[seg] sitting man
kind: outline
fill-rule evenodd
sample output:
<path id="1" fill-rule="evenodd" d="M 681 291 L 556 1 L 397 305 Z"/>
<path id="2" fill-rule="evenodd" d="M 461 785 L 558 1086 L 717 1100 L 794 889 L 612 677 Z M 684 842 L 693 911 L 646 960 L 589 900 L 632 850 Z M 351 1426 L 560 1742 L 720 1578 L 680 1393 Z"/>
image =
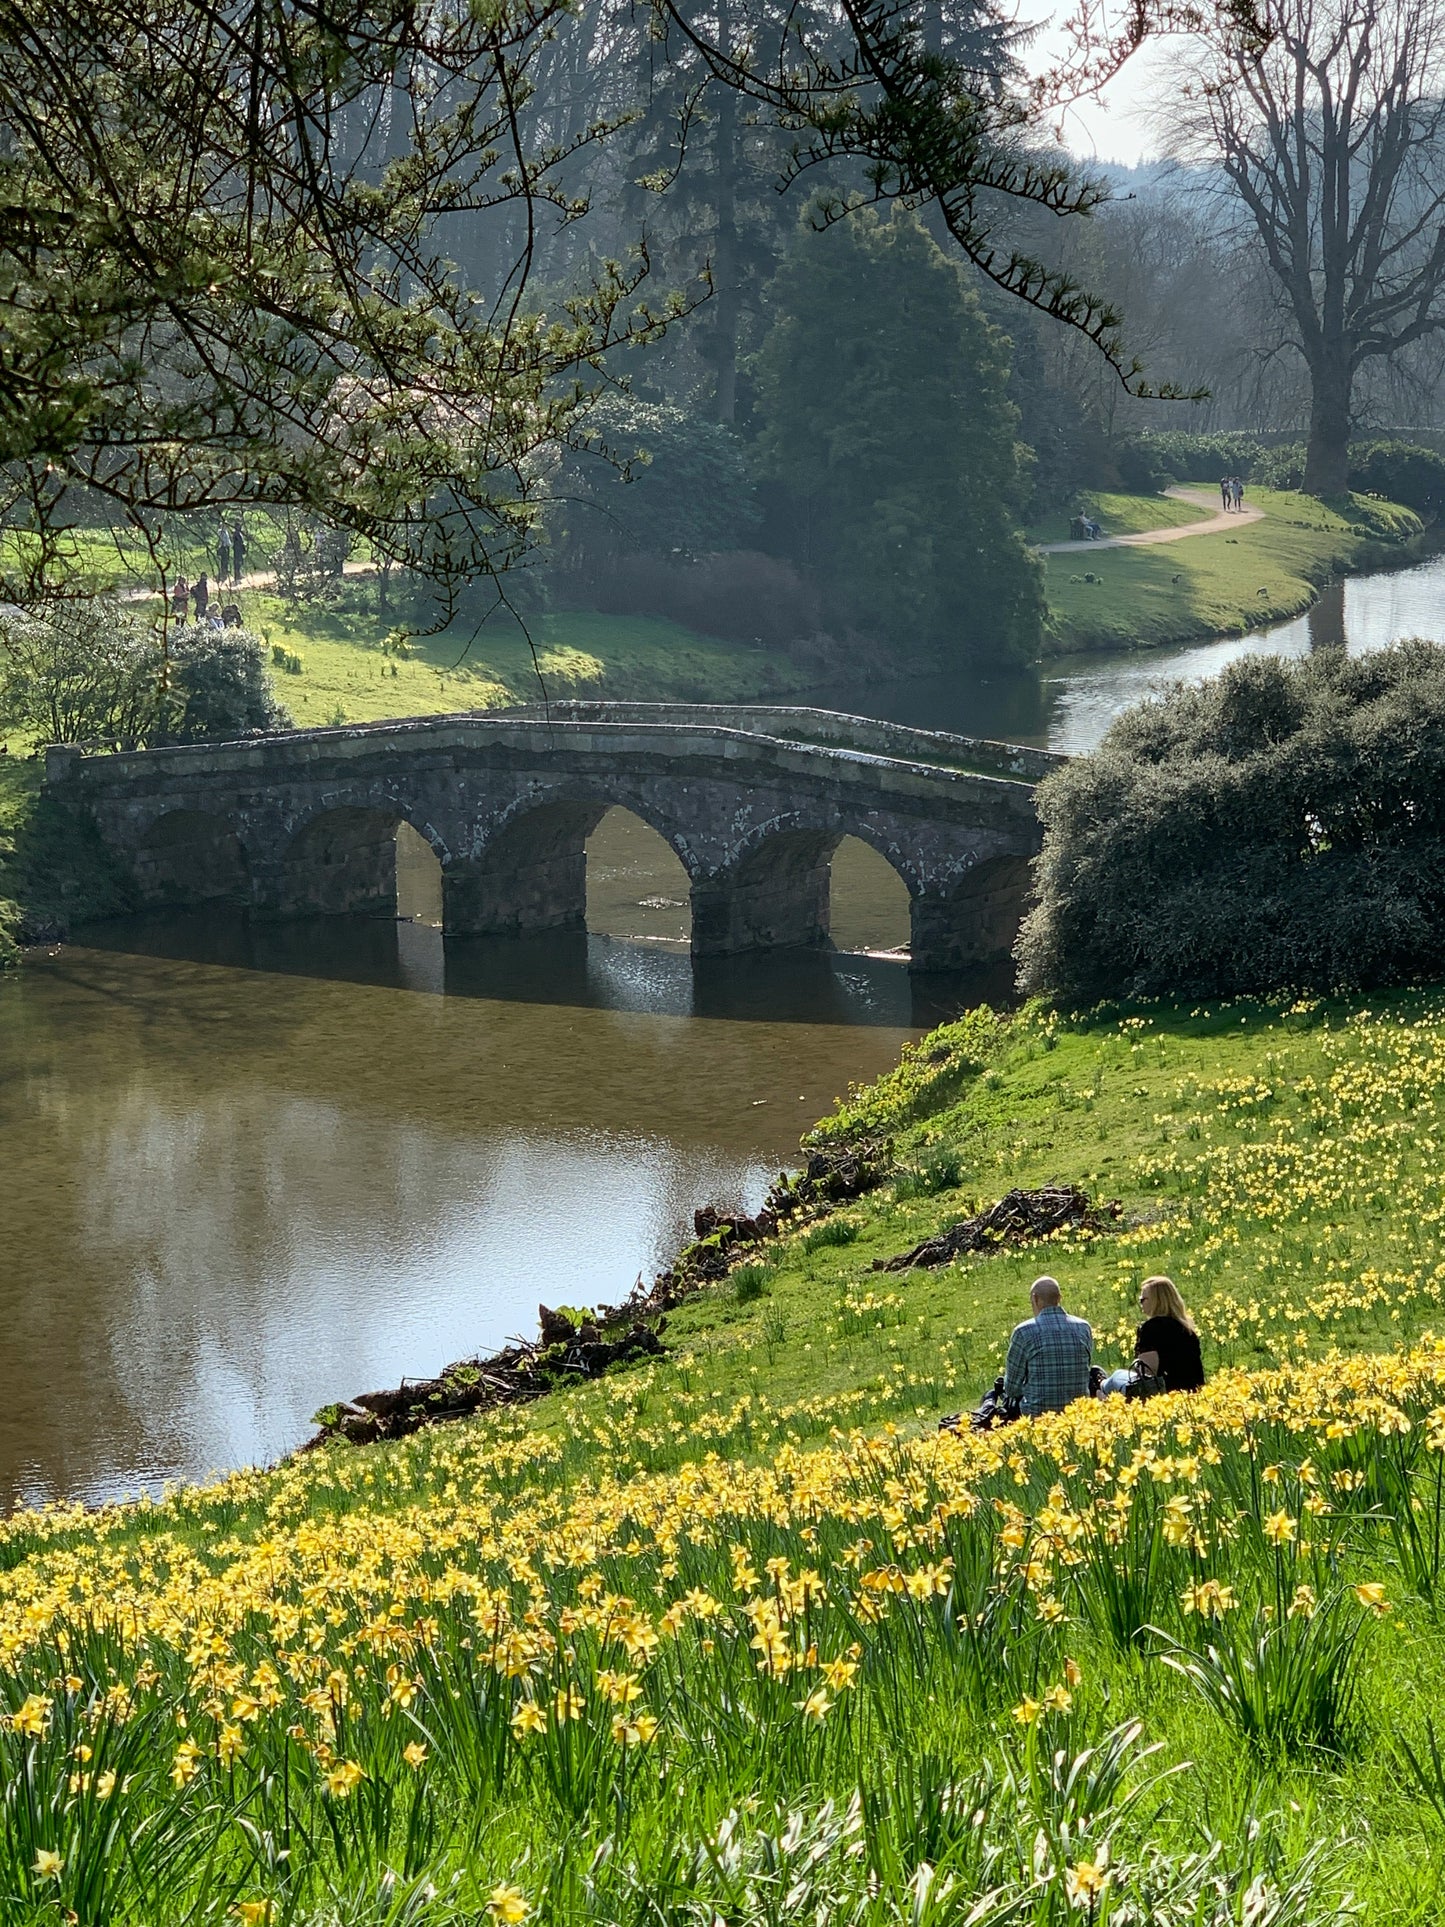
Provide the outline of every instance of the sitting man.
<path id="1" fill-rule="evenodd" d="M 1090 1396 L 1090 1368 L 1092 1361 L 1092 1331 L 1087 1322 L 1063 1311 L 1058 1280 L 1046 1275 L 1036 1279 L 1029 1293 L 1034 1316 L 1014 1329 L 1009 1343 L 1004 1374 L 1004 1398 L 1016 1402 L 1025 1417 L 1061 1409 L 1076 1399 Z"/>

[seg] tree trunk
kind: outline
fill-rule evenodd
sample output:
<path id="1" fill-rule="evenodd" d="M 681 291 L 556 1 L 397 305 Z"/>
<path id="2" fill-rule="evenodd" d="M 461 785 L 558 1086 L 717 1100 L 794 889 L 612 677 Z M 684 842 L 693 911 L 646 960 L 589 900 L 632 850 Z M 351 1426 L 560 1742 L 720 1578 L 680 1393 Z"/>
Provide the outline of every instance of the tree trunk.
<path id="1" fill-rule="evenodd" d="M 714 164 L 713 317 L 716 377 L 715 415 L 718 422 L 729 425 L 735 421 L 738 337 L 741 307 L 740 267 L 736 213 L 737 177 L 737 95 L 733 88 L 724 85 L 718 92 Z M 724 0 L 718 11 L 719 42 L 725 55 L 731 55 L 731 8 Z"/>
<path id="2" fill-rule="evenodd" d="M 1346 353 L 1329 351 L 1311 371 L 1312 394 L 1310 423 L 1303 484 L 1304 492 L 1323 498 L 1339 497 L 1347 492 L 1352 375 Z"/>

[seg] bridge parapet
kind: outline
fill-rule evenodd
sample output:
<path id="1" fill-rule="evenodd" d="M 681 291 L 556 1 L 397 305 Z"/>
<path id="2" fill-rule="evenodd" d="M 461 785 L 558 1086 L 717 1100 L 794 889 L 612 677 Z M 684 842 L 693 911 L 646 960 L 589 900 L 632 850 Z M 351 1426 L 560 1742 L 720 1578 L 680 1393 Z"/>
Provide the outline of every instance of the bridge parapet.
<path id="1" fill-rule="evenodd" d="M 263 915 L 347 910 L 394 914 L 396 826 L 407 821 L 430 843 L 442 866 L 445 924 L 455 934 L 533 931 L 585 923 L 586 838 L 609 806 L 622 805 L 660 832 L 682 861 L 690 880 L 697 953 L 826 941 L 831 854 L 844 834 L 863 838 L 894 864 L 912 898 L 913 966 L 922 970 L 995 960 L 1011 949 L 1040 838 L 1030 779 L 1058 760 L 1041 753 L 803 710 L 684 705 L 566 704 L 545 717 L 530 711 L 474 712 L 99 756 L 51 750 L 46 784 L 91 812 L 109 845 L 131 863 L 144 894 L 158 903 L 230 895 Z"/>
<path id="2" fill-rule="evenodd" d="M 1034 747 L 929 730 L 809 706 L 715 705 L 666 703 L 590 702 L 569 700 L 551 705 L 547 712 L 535 704 L 518 711 L 492 713 L 581 722 L 604 721 L 727 727 L 789 741 L 859 750 L 939 767 L 1037 782 L 1068 761 L 1068 756 Z"/>

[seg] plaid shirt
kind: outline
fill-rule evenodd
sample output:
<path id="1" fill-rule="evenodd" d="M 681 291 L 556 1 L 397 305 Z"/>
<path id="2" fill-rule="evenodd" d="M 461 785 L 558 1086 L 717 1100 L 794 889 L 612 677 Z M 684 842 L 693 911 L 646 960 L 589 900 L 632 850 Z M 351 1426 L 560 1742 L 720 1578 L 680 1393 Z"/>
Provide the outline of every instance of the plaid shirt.
<path id="1" fill-rule="evenodd" d="M 1018 1399 L 1025 1416 L 1064 1408 L 1069 1402 L 1089 1394 L 1089 1371 L 1092 1360 L 1092 1330 L 1085 1320 L 1066 1313 L 1060 1306 L 1048 1306 L 1014 1329 L 1009 1343 L 1004 1378 L 1005 1397 Z"/>

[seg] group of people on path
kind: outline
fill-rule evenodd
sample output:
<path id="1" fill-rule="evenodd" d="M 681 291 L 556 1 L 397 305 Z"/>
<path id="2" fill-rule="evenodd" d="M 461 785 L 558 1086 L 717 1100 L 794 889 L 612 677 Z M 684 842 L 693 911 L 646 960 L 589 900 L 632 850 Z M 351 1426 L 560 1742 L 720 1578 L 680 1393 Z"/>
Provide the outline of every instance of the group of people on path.
<path id="1" fill-rule="evenodd" d="M 1237 476 L 1229 476 L 1220 478 L 1222 505 L 1225 512 L 1239 512 L 1243 507 L 1245 488 L 1243 480 Z"/>
<path id="2" fill-rule="evenodd" d="M 1179 1292 L 1170 1278 L 1158 1274 L 1145 1280 L 1138 1295 L 1142 1320 L 1136 1331 L 1134 1364 L 1106 1375 L 1093 1364 L 1093 1333 L 1087 1321 L 1064 1311 L 1059 1281 L 1048 1275 L 1036 1278 L 1029 1292 L 1033 1316 L 1016 1327 L 1010 1338 L 1001 1385 L 1003 1412 L 1014 1410 L 1027 1417 L 1062 1409 L 1081 1397 L 1137 1394 L 1141 1382 L 1155 1381 L 1153 1389 L 1190 1392 L 1202 1388 L 1204 1380 L 1200 1339 Z"/>
<path id="3" fill-rule="evenodd" d="M 195 623 L 219 627 L 243 626 L 238 602 L 223 602 L 223 593 L 228 583 L 238 587 L 242 580 L 248 544 L 243 524 L 238 517 L 229 528 L 222 522 L 217 541 L 218 565 L 214 597 L 207 573 L 203 571 L 192 585 L 183 574 L 176 578 L 170 589 L 171 618 L 178 623 L 186 623 L 189 608 L 193 607 Z"/>

